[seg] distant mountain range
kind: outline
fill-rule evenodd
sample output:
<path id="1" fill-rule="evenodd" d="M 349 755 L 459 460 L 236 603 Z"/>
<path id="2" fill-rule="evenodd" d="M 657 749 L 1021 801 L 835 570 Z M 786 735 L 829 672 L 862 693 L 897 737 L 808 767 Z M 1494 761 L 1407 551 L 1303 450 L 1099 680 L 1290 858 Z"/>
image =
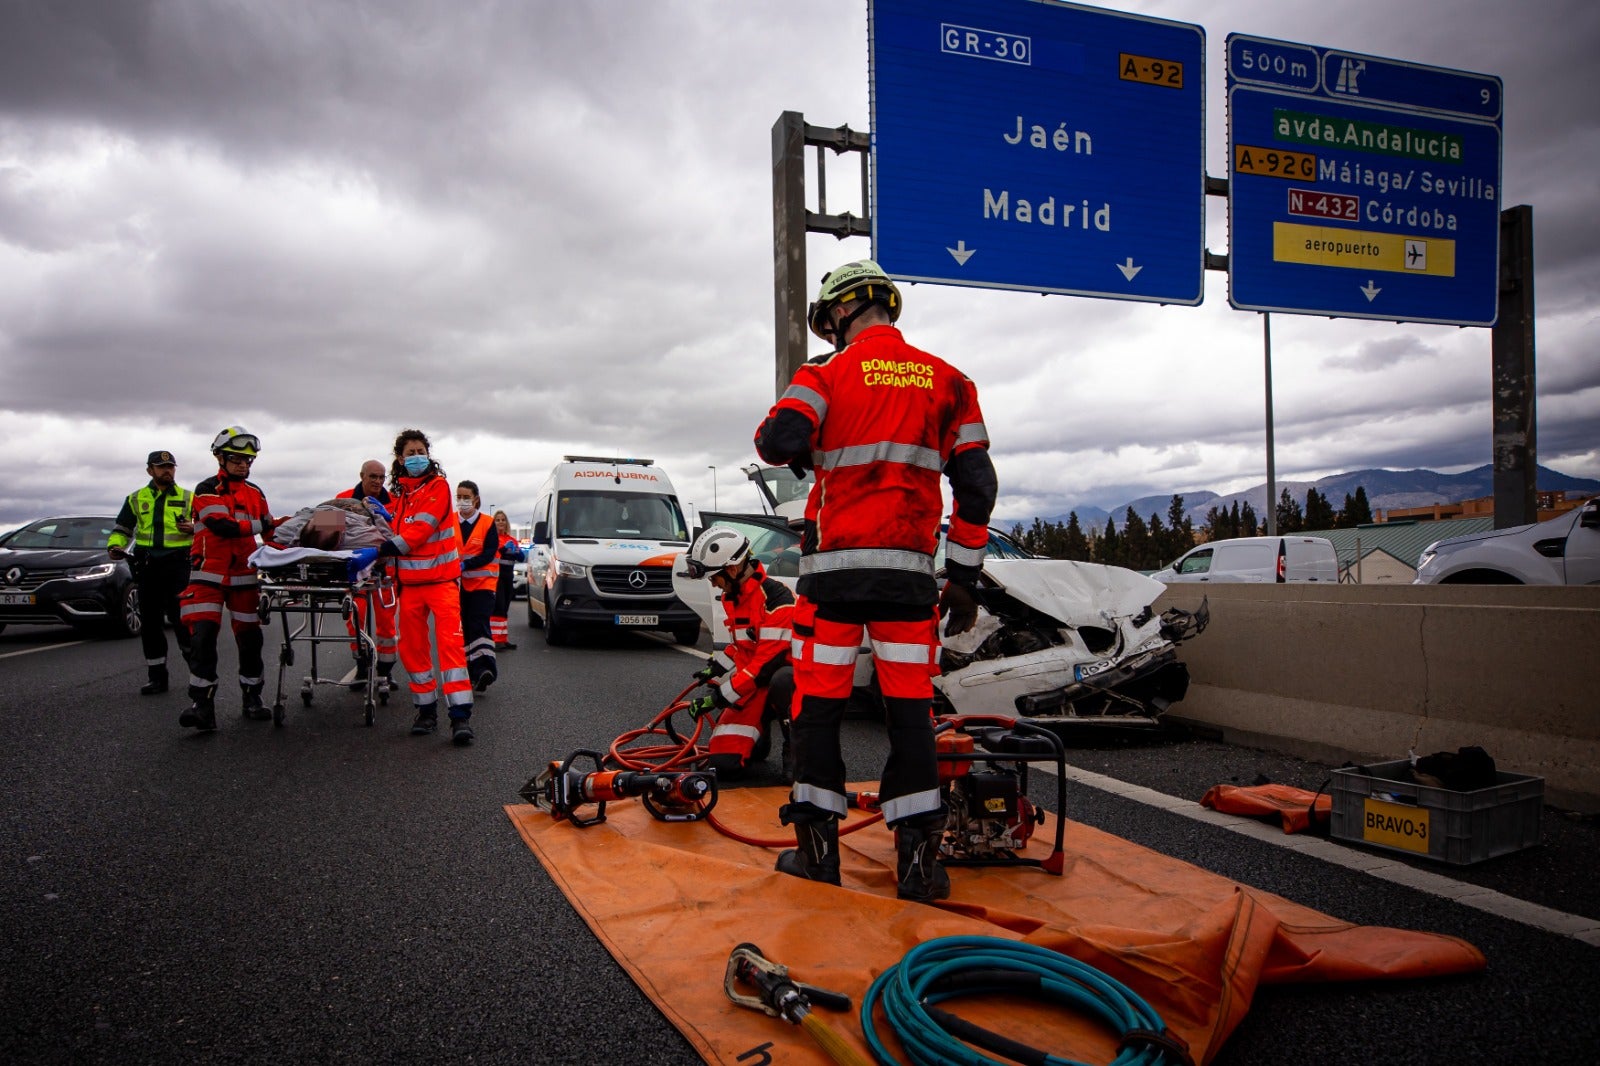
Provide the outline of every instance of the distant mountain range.
<path id="1" fill-rule="evenodd" d="M 1493 469 L 1491 464 L 1460 473 L 1446 474 L 1426 469 L 1399 470 L 1367 469 L 1332 475 L 1313 481 L 1278 481 L 1278 492 L 1286 488 L 1302 506 L 1310 487 L 1327 497 L 1336 513 L 1343 505 L 1345 494 L 1353 495 L 1358 486 L 1364 487 L 1373 512 L 1463 501 L 1493 495 Z M 1065 523 L 1074 511 L 1085 530 L 1102 529 L 1111 516 L 1120 530 L 1129 506 L 1144 519 L 1155 513 L 1165 521 L 1173 494 L 1145 496 L 1109 510 L 1087 503 L 1056 515 L 1039 517 L 1047 523 Z M 1237 500 L 1241 507 L 1248 501 L 1259 517 L 1265 514 L 1267 491 L 1264 483 L 1226 497 L 1207 490 L 1182 492 L 1185 514 L 1198 526 L 1211 507 L 1230 509 Z M 1600 480 L 1573 477 L 1540 465 L 1536 480 L 1541 491 L 1574 491 L 1584 493 L 1600 493 Z M 1031 525 L 1031 519 L 1023 522 L 1024 527 Z"/>

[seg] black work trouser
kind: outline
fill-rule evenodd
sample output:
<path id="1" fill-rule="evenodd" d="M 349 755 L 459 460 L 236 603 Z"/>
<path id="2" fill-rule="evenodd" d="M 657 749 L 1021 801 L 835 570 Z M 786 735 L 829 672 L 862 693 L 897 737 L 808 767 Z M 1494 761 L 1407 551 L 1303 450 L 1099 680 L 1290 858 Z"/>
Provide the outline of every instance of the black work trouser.
<path id="1" fill-rule="evenodd" d="M 179 648 L 187 655 L 190 641 L 188 631 L 181 621 L 179 611 L 179 597 L 189 582 L 189 559 L 187 551 L 175 550 L 158 555 L 147 553 L 136 553 L 132 565 L 139 597 L 140 639 L 147 666 L 160 666 L 166 664 L 167 648 L 164 624 L 171 621 Z"/>

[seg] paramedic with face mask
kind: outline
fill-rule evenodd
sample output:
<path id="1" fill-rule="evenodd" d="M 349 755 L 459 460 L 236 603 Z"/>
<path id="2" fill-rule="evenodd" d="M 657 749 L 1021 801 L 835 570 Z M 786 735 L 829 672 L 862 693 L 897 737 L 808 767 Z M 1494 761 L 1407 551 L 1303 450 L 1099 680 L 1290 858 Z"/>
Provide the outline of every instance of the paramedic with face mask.
<path id="1" fill-rule="evenodd" d="M 475 692 L 484 692 L 497 678 L 497 663 L 491 625 L 498 574 L 497 557 L 501 548 L 492 520 L 481 511 L 481 498 L 477 483 L 464 479 L 456 485 L 455 500 L 462 542 L 462 567 L 460 593 L 460 610 L 465 641 L 468 670 Z"/>
<path id="2" fill-rule="evenodd" d="M 924 902 L 948 897 L 951 881 L 936 857 L 947 816 L 940 795 L 930 707 L 939 648 L 939 617 L 948 614 L 947 633 L 961 633 L 975 624 L 977 605 L 971 591 L 980 574 L 997 484 L 975 386 L 940 358 L 907 345 L 895 324 L 902 310 L 899 290 L 875 262 L 864 260 L 845 264 L 825 276 L 807 317 L 811 330 L 835 349 L 802 365 L 754 437 L 757 453 L 771 465 L 815 465 L 816 480 L 807 502 L 794 621 L 796 700 L 792 724 L 796 780 L 780 819 L 794 827 L 798 847 L 779 856 L 778 871 L 839 884 L 838 822 L 847 813 L 840 727 L 863 629 L 869 639 L 886 712 L 890 752 L 880 780 L 881 807 L 897 844 L 897 896 Z M 950 480 L 954 506 L 949 522 L 945 589 L 941 595 L 934 568 L 941 516 L 940 473 Z"/>
<path id="3" fill-rule="evenodd" d="M 410 731 L 415 737 L 433 734 L 437 729 L 437 707 L 441 681 L 454 743 L 465 746 L 475 739 L 470 721 L 473 705 L 460 612 L 461 536 L 452 495 L 443 471 L 431 457 L 428 437 L 418 429 L 403 429 L 394 441 L 391 477 L 397 495 L 391 523 L 395 535 L 379 548 L 359 549 L 351 565 L 355 570 L 379 556 L 395 556 L 399 599 L 399 655 L 410 684 L 416 715 Z M 436 640 L 440 671 L 436 679 L 431 645 Z M 430 641 L 430 618 L 434 640 Z"/>
<path id="4" fill-rule="evenodd" d="M 723 779 L 740 777 L 750 763 L 765 761 L 770 750 L 770 725 L 776 721 L 781 734 L 784 757 L 790 753 L 789 731 L 794 679 L 789 663 L 794 595 L 785 584 L 768 577 L 761 563 L 751 557 L 748 538 L 732 529 L 713 527 L 701 533 L 684 558 L 689 577 L 708 579 L 719 592 L 731 643 L 693 676 L 702 683 L 715 686 L 711 693 L 692 700 L 688 710 L 692 719 L 708 713 L 716 715 L 709 743 L 709 766 Z"/>
<path id="5" fill-rule="evenodd" d="M 224 603 L 228 611 L 237 649 L 243 716 L 251 720 L 268 720 L 273 716 L 260 697 L 264 685 L 263 636 L 259 614 L 259 579 L 247 559 L 282 520 L 273 518 L 263 493 L 248 477 L 261 446 L 258 437 L 235 425 L 218 433 L 210 447 L 220 466 L 217 474 L 199 483 L 194 492 L 195 530 L 191 549 L 189 583 L 180 598 L 180 616 L 190 632 L 190 706 L 180 714 L 179 725 L 207 732 L 216 728 L 214 701 L 217 684 L 217 647 Z"/>

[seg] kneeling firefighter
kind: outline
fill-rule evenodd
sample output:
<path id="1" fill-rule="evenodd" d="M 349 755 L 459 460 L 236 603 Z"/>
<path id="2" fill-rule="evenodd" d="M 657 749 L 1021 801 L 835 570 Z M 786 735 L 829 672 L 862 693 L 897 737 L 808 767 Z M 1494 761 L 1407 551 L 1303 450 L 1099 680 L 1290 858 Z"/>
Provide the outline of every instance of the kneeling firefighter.
<path id="1" fill-rule="evenodd" d="M 693 676 L 706 685 L 723 678 L 710 694 L 694 699 L 688 708 L 692 718 L 719 711 L 709 742 L 709 766 L 723 779 L 739 777 L 750 763 L 766 760 L 770 750 L 770 726 L 775 721 L 781 733 L 785 776 L 789 776 L 789 722 L 794 682 L 789 662 L 794 596 L 788 587 L 767 575 L 761 563 L 751 557 L 748 539 L 734 530 L 714 527 L 700 533 L 684 560 L 690 577 L 708 579 L 719 591 L 731 643 Z"/>

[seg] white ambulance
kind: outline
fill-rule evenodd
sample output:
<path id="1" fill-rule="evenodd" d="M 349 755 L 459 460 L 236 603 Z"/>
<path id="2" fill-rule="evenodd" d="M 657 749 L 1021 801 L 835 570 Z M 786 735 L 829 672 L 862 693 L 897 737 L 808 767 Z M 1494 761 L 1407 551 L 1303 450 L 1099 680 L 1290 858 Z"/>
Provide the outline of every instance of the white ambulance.
<path id="1" fill-rule="evenodd" d="M 565 455 L 539 490 L 532 517 L 532 536 L 528 564 L 528 625 L 543 628 L 549 645 L 565 644 L 578 627 L 627 627 L 668 631 L 680 644 L 693 645 L 700 635 L 700 617 L 673 594 L 672 569 L 675 558 L 690 545 L 686 518 L 668 474 L 648 459 Z"/>

